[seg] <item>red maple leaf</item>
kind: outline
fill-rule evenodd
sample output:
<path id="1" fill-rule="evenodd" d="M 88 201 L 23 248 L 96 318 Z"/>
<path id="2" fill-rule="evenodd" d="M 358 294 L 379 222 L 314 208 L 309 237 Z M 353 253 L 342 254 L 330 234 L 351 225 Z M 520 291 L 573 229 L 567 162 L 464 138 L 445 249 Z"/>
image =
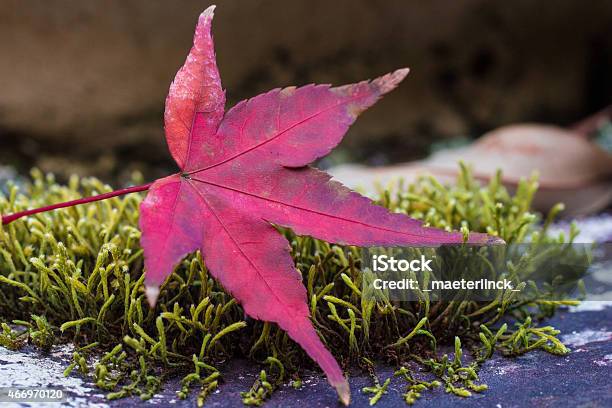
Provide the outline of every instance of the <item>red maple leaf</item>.
<path id="1" fill-rule="evenodd" d="M 242 305 L 246 313 L 255 318 L 276 323 L 319 364 L 345 404 L 349 402 L 350 390 L 341 368 L 319 338 L 310 320 L 305 287 L 290 255 L 290 244 L 271 224 L 288 227 L 297 233 L 336 243 L 363 246 L 401 245 L 424 246 L 463 242 L 463 234 L 422 227 L 421 222 L 400 214 L 394 214 L 332 180 L 326 174 L 307 165 L 330 152 L 339 142 L 358 115 L 399 84 L 409 72 L 404 68 L 373 80 L 334 88 L 327 85 L 311 85 L 273 90 L 242 102 L 225 113 L 225 97 L 216 63 L 211 28 L 214 5 L 201 14 L 195 33 L 193 46 L 184 64 L 175 77 L 166 100 L 165 125 L 167 144 L 181 172 L 147 185 L 2 217 L 2 223 L 6 224 L 26 215 L 102 199 L 135 191 L 150 190 L 141 205 L 140 225 L 145 259 L 147 296 L 151 305 L 155 304 L 161 285 L 185 255 L 200 250 L 209 270 Z M 500 241 L 487 235 L 472 233 L 468 240 L 473 243 L 491 243 Z"/>
<path id="2" fill-rule="evenodd" d="M 270 223 L 290 228 L 298 234 L 308 235 L 330 242 L 362 246 L 385 245 L 423 245 L 462 241 L 462 234 L 421 227 L 421 223 L 403 215 L 393 214 L 330 179 L 328 175 L 306 165 L 330 152 L 340 141 L 357 116 L 398 85 L 408 73 L 408 69 L 401 69 L 371 81 L 334 88 L 327 85 L 311 85 L 273 90 L 239 103 L 224 114 L 225 98 L 216 64 L 211 28 L 214 7 L 210 7 L 200 17 L 190 54 L 171 85 L 166 102 L 165 121 L 166 138 L 173 157 L 181 169 L 181 174 L 155 181 L 141 207 L 142 244 L 145 252 L 147 294 L 154 303 L 160 285 L 186 254 L 199 250 L 211 272 L 242 305 L 247 314 L 255 318 L 278 323 L 321 367 L 345 404 L 349 399 L 349 387 L 338 364 L 322 343 L 312 325 L 302 278 L 291 260 L 289 243 Z M 471 239 L 478 242 L 489 241 L 486 235 L 472 234 Z"/>

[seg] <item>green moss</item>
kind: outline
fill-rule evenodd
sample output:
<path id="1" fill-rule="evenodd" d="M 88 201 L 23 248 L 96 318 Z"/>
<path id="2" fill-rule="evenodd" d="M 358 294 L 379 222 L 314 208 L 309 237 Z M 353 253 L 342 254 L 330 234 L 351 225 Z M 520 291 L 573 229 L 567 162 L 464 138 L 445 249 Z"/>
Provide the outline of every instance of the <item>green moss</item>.
<path id="1" fill-rule="evenodd" d="M 247 404 L 260 405 L 286 377 L 285 371 L 296 379 L 301 368 L 313 366 L 308 358 L 275 324 L 247 320 L 240 306 L 212 278 L 198 253 L 184 259 L 162 288 L 158 306 L 154 311 L 147 307 L 143 287 L 143 257 L 139 244 L 138 207 L 143 195 L 136 194 L 101 202 L 37 215 L 1 228 L 0 233 L 0 321 L 4 322 L 0 345 L 16 349 L 28 341 L 46 350 L 55 343 L 72 342 L 78 347 L 67 375 L 74 369 L 89 377 L 113 399 L 135 394 L 148 400 L 170 377 L 184 376 L 178 396 L 184 399 L 194 387 L 199 389 L 198 404 L 204 404 L 206 397 L 216 389 L 220 376 L 218 361 L 244 355 L 271 366 L 242 397 Z M 407 384 L 406 403 L 413 404 L 423 391 L 444 384 L 447 391 L 462 397 L 486 390 L 484 385 L 476 385 L 478 367 L 498 350 L 512 356 L 539 348 L 559 355 L 569 351 L 556 339 L 557 331 L 549 327 L 537 327 L 536 322 L 572 300 L 559 301 L 546 291 L 535 291 L 532 300 L 518 302 L 507 294 L 490 302 L 459 301 L 398 303 L 369 299 L 361 294 L 362 274 L 359 248 L 339 246 L 283 231 L 291 243 L 293 257 L 307 287 L 312 317 L 319 334 L 341 362 L 373 370 L 370 360 L 382 360 L 401 368 L 395 375 Z M 380 204 L 442 228 L 481 231 L 500 236 L 510 243 L 524 241 L 528 235 L 533 242 L 565 242 L 569 237 L 546 237 L 546 227 L 562 207 L 557 207 L 542 225 L 529 208 L 537 186 L 536 180 L 523 181 L 513 196 L 501 185 L 499 176 L 483 188 L 463 168 L 456 187 L 449 188 L 428 177 L 413 185 L 381 190 Z M 35 171 L 30 185 L 21 193 L 12 185 L 7 196 L 0 196 L 0 213 L 5 214 L 111 190 L 96 179 L 71 179 L 66 187 Z M 407 367 L 411 361 L 429 369 L 439 379 L 430 383 L 415 377 Z M 383 397 L 389 381 L 365 390 L 373 393 L 372 403 Z M 455 341 L 454 358 L 438 353 L 439 344 Z M 517 321 L 516 325 L 495 327 L 501 319 Z M 91 368 L 87 362 L 90 355 L 102 356 Z M 461 356 L 465 353 L 475 357 L 468 365 Z M 23 327 L 18 332 L 7 323 Z M 520 273 L 525 265 L 515 266 Z"/>

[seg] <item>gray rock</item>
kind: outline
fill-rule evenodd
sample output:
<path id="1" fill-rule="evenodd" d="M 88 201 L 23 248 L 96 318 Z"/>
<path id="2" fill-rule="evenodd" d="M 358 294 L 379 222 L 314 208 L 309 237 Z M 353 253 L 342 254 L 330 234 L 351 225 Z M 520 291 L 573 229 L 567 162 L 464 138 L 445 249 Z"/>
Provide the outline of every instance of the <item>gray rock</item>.
<path id="1" fill-rule="evenodd" d="M 503 123 L 532 119 L 577 120 L 609 95 L 608 76 L 612 43 L 612 2 L 600 1 L 585 2 L 570 0 L 556 4 L 519 0 L 510 3 L 473 0 L 423 2 L 347 0 L 332 2 L 313 0 L 250 2 L 231 0 L 220 3 L 214 27 L 220 70 L 231 103 L 274 87 L 312 82 L 342 84 L 369 78 L 406 65 L 413 69 L 406 82 L 370 113 L 359 120 L 345 144 L 357 157 L 371 157 L 373 151 L 385 152 L 393 159 L 408 159 L 424 151 L 433 136 L 446 137 L 488 129 Z M 104 2 L 65 1 L 60 3 L 7 0 L 0 11 L 0 160 L 10 160 L 15 154 L 25 158 L 25 165 L 36 163 L 59 173 L 82 172 L 105 174 L 116 172 L 127 161 L 169 164 L 162 133 L 163 102 L 170 82 L 187 53 L 198 13 L 208 5 L 198 0 L 187 0 L 180 3 L 139 0 L 112 0 Z"/>

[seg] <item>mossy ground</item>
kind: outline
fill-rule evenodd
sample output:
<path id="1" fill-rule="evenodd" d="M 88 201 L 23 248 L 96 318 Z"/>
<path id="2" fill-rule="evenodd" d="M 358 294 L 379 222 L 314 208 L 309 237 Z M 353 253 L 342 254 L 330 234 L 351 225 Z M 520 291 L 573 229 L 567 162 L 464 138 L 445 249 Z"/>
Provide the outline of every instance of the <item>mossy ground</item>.
<path id="1" fill-rule="evenodd" d="M 283 381 L 300 387 L 300 369 L 313 366 L 303 352 L 276 325 L 247 319 L 239 304 L 210 276 L 199 254 L 186 257 L 162 288 L 158 306 L 153 310 L 147 306 L 143 289 L 143 256 L 139 244 L 138 207 L 143 195 L 137 194 L 34 216 L 1 228 L 0 236 L 0 345 L 16 349 L 29 342 L 45 350 L 58 343 L 72 342 L 78 347 L 66 376 L 75 370 L 90 378 L 113 399 L 135 394 L 147 400 L 171 377 L 183 377 L 180 398 L 197 388 L 201 405 L 222 379 L 221 360 L 245 355 L 265 365 L 257 382 L 243 394 L 243 403 L 258 405 L 264 402 Z M 528 301 L 515 299 L 509 292 L 489 302 L 458 301 L 432 302 L 425 298 L 417 302 L 400 303 L 363 296 L 361 289 L 363 275 L 360 249 L 335 245 L 283 231 L 291 243 L 293 257 L 307 288 L 313 322 L 324 341 L 345 367 L 359 367 L 372 373 L 374 385 L 362 391 L 372 394 L 372 404 L 384 395 L 389 381 L 377 382 L 373 361 L 383 361 L 399 368 L 395 375 L 406 380 L 405 402 L 412 404 L 428 389 L 444 385 L 446 391 L 463 397 L 486 390 L 486 385 L 478 383 L 478 368 L 496 351 L 513 356 L 539 348 L 559 355 L 569 352 L 557 339 L 558 330 L 537 323 L 561 306 L 576 303 L 571 300 L 559 300 L 546 291 L 536 291 Z M 414 184 L 381 191 L 379 203 L 393 210 L 418 218 L 435 227 L 479 231 L 500 236 L 509 243 L 523 242 L 528 237 L 533 243 L 570 242 L 572 237 L 548 237 L 545 230 L 561 207 L 556 207 L 544 221 L 529 210 L 538 183 L 534 180 L 523 181 L 512 197 L 501 184 L 498 177 L 481 187 L 464 167 L 455 187 L 444 187 L 435 180 L 427 177 Z M 53 178 L 34 171 L 31 183 L 22 192 L 10 185 L 7 196 L 0 196 L 0 213 L 5 214 L 111 190 L 96 179 L 71 179 L 67 186 L 57 184 Z M 411 361 L 429 370 L 436 380 L 426 381 L 408 367 Z M 524 280 L 530 279 L 522 263 L 512 269 Z M 440 352 L 440 344 L 454 345 L 455 352 L 447 355 Z"/>

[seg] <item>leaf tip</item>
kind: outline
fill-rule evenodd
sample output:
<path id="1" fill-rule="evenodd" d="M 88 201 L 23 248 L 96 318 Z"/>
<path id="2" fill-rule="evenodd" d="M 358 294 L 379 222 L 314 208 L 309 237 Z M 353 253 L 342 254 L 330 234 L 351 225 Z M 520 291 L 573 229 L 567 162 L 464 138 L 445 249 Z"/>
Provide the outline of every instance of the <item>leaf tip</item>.
<path id="1" fill-rule="evenodd" d="M 506 244 L 505 240 L 500 237 L 494 236 L 489 236 L 487 243 L 489 245 L 504 245 Z"/>
<path id="2" fill-rule="evenodd" d="M 207 8 L 201 13 L 199 18 L 201 22 L 208 21 L 206 20 L 210 20 L 213 18 L 215 9 L 216 9 L 216 5 L 212 5 Z"/>
<path id="3" fill-rule="evenodd" d="M 506 244 L 505 240 L 500 237 L 483 233 L 470 232 L 468 238 L 467 242 L 471 244 L 488 245 L 504 245 Z"/>
<path id="4" fill-rule="evenodd" d="M 398 82 L 403 80 L 409 73 L 411 68 L 405 67 L 404 68 L 398 69 L 392 73 L 390 74 L 393 76 L 397 78 Z"/>
<path id="5" fill-rule="evenodd" d="M 372 82 L 379 88 L 381 94 L 387 93 L 396 88 L 401 81 L 407 76 L 410 71 L 410 68 L 401 68 L 376 79 Z"/>
<path id="6" fill-rule="evenodd" d="M 155 307 L 160 291 L 158 286 L 154 285 L 146 285 L 145 292 L 146 297 L 150 307 L 153 308 Z"/>
<path id="7" fill-rule="evenodd" d="M 345 378 L 342 382 L 335 384 L 334 385 L 335 388 L 339 398 L 341 402 L 344 406 L 348 406 L 350 403 L 351 396 L 350 387 L 348 382 Z"/>

